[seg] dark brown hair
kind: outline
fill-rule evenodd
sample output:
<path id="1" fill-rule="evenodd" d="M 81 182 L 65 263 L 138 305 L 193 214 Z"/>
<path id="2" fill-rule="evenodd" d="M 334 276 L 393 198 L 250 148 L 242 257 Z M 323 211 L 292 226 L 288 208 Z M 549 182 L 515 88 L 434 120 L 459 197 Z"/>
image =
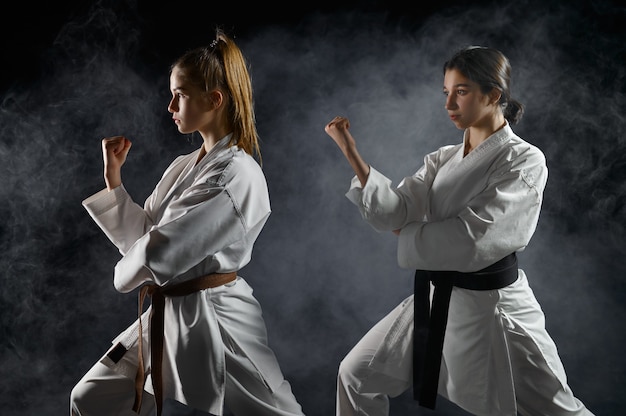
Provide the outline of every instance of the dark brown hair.
<path id="1" fill-rule="evenodd" d="M 444 75 L 447 70 L 456 69 L 469 79 L 479 85 L 483 94 L 487 94 L 494 88 L 498 89 L 501 93 L 499 104 L 501 105 L 504 117 L 511 124 L 516 124 L 522 117 L 524 110 L 524 106 L 518 101 L 511 98 L 510 83 L 511 66 L 507 57 L 501 52 L 493 48 L 478 46 L 469 46 L 458 51 L 444 64 L 443 69 Z"/>

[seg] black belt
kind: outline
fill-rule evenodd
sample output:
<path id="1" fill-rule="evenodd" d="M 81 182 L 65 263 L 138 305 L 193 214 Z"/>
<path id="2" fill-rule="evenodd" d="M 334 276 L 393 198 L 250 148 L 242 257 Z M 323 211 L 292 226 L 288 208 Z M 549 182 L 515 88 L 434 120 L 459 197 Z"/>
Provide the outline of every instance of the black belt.
<path id="1" fill-rule="evenodd" d="M 436 271 L 416 270 L 415 277 L 414 300 L 414 310 L 413 389 L 414 399 L 418 401 L 420 406 L 435 409 L 441 363 L 441 358 L 451 293 L 454 286 L 474 290 L 492 290 L 505 287 L 516 281 L 518 274 L 516 253 L 513 253 L 486 268 L 476 272 L 466 273 L 451 271 Z M 432 307 L 429 300 L 430 292 L 430 281 L 435 287 L 433 294 Z"/>

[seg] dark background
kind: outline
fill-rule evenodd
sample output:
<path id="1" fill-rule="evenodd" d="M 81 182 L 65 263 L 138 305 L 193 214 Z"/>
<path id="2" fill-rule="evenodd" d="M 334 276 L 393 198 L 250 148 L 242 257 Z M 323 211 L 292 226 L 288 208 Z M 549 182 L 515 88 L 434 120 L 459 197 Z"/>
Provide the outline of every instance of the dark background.
<path id="1" fill-rule="evenodd" d="M 285 374 L 308 416 L 334 415 L 336 371 L 340 360 L 367 330 L 412 291 L 412 272 L 397 267 L 394 236 L 374 232 L 344 196 L 353 173 L 322 127 L 335 115 L 348 115 L 365 159 L 395 182 L 419 168 L 424 154 L 442 145 L 460 142 L 461 134 L 445 117 L 441 64 L 459 47 L 477 43 L 501 49 L 513 63 L 513 95 L 526 105 L 526 114 L 514 131 L 546 152 L 550 176 L 536 237 L 519 257 L 546 315 L 548 329 L 556 341 L 574 393 L 598 415 L 617 415 L 623 412 L 622 394 L 626 387 L 624 318 L 626 151 L 625 118 L 625 7 L 616 1 L 429 2 L 410 12 L 402 2 L 298 2 L 286 5 L 176 1 L 161 5 L 145 1 L 19 2 L 3 17 L 0 131 L 0 406 L 3 415 L 67 415 L 69 392 L 76 381 L 108 347 L 112 338 L 135 318 L 136 294 L 118 294 L 112 286 L 112 270 L 120 255 L 83 210 L 81 200 L 103 188 L 100 138 L 124 133 L 134 143 L 123 173 L 126 187 L 141 204 L 173 157 L 199 147 L 200 137 L 179 135 L 168 114 L 168 64 L 187 49 L 211 42 L 214 25 L 220 24 L 236 39 L 250 63 L 265 172 L 269 183 L 273 213 L 258 241 L 251 263 L 241 271 L 263 306 L 270 339 Z M 407 393 L 391 402 L 393 415 L 464 415 L 462 411 L 440 398 L 438 411 L 419 409 Z"/>

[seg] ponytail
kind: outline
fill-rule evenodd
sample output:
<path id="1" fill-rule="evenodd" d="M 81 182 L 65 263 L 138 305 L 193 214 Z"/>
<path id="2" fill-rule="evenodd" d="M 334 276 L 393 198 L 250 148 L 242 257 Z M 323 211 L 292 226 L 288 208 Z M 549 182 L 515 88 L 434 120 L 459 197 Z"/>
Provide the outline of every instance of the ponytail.
<path id="1" fill-rule="evenodd" d="M 518 123 L 521 119 L 523 115 L 524 111 L 524 106 L 518 101 L 513 99 L 510 99 L 502 104 L 503 108 L 503 114 L 506 120 L 512 125 Z"/>
<path id="2" fill-rule="evenodd" d="M 187 79 L 207 93 L 218 88 L 228 96 L 227 116 L 233 132 L 229 145 L 236 145 L 252 156 L 257 156 L 261 163 L 261 157 L 258 133 L 256 127 L 251 79 L 246 61 L 240 49 L 233 40 L 222 30 L 217 28 L 214 40 L 207 46 L 194 49 L 187 52 L 173 63 L 172 68 L 177 67 L 184 71 Z"/>
<path id="3" fill-rule="evenodd" d="M 232 144 L 236 144 L 249 154 L 257 155 L 261 161 L 258 133 L 256 127 L 252 86 L 251 79 L 246 61 L 240 49 L 231 38 L 218 29 L 216 36 L 217 43 L 215 49 L 216 53 L 221 54 L 221 60 L 224 70 L 224 84 L 228 92 L 230 99 L 229 117 L 233 127 L 233 133 Z"/>

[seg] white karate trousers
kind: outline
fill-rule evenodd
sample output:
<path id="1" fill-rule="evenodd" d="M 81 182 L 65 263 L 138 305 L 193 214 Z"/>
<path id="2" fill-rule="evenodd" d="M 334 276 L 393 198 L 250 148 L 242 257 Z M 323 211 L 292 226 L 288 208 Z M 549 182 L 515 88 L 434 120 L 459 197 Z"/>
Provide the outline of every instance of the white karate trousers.
<path id="1" fill-rule="evenodd" d="M 398 396 L 412 387 L 412 354 L 403 357 L 404 362 L 401 367 L 407 371 L 403 374 L 398 374 L 398 378 L 376 371 L 369 366 L 370 361 L 378 348 L 389 328 L 403 308 L 402 303 L 369 330 L 367 334 L 359 341 L 340 363 L 337 379 L 336 416 L 387 416 L 389 412 L 389 398 Z M 531 340 L 527 339 L 515 340 L 515 346 L 511 349 L 514 371 L 514 380 L 518 413 L 523 416 L 594 416 L 576 397 L 568 387 L 564 389 L 559 381 L 547 367 L 536 346 Z M 517 333 L 517 328 L 507 328 L 513 334 Z M 525 377 L 515 376 L 523 372 Z M 544 392 L 556 392 L 549 395 Z"/>
<path id="2" fill-rule="evenodd" d="M 225 405 L 235 416 L 303 416 L 302 409 L 292 393 L 290 384 L 285 380 L 279 389 L 272 393 L 261 379 L 253 375 L 258 372 L 247 358 L 233 354 L 229 349 L 225 347 L 226 368 Z M 134 380 L 116 372 L 98 361 L 82 378 L 72 390 L 70 397 L 70 416 L 138 416 L 132 409 L 135 397 Z M 211 416 L 211 414 L 186 406 L 173 400 L 165 399 L 163 405 L 163 416 Z M 140 416 L 156 415 L 153 396 L 144 390 Z M 124 354 L 122 358 L 127 364 L 136 366 L 137 348 L 135 347 Z"/>

